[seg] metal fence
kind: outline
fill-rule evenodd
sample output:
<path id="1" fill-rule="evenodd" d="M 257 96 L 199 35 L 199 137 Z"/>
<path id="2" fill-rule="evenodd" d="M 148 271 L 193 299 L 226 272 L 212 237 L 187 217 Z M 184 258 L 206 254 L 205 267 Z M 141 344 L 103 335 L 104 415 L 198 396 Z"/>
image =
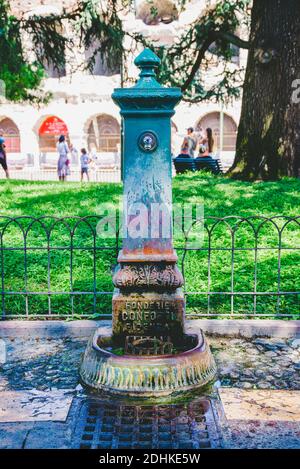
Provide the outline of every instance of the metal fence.
<path id="1" fill-rule="evenodd" d="M 300 319 L 300 217 L 289 217 L 281 216 L 271 217 L 254 216 L 250 217 L 226 217 L 222 218 L 208 217 L 196 221 L 173 240 L 185 280 L 184 290 L 187 303 L 187 314 L 192 317 L 229 318 L 285 318 Z M 105 240 L 97 236 L 98 216 L 57 218 L 53 217 L 1 217 L 0 220 L 1 319 L 80 318 L 107 318 L 111 316 L 112 274 L 121 244 L 119 237 Z M 191 238 L 201 230 L 204 234 L 201 244 L 191 243 Z"/>
<path id="2" fill-rule="evenodd" d="M 39 169 L 31 168 L 13 169 L 9 168 L 10 179 L 32 181 L 58 181 L 57 168 L 49 169 Z M 121 182 L 121 174 L 120 169 L 113 169 L 115 168 L 107 169 L 104 168 L 102 169 L 91 170 L 89 174 L 91 182 L 116 183 Z M 75 169 L 73 168 L 69 177 L 68 178 L 68 182 L 76 182 L 80 181 L 81 173 L 79 169 Z M 0 173 L 0 179 L 5 179 L 5 174 L 2 170 Z"/>

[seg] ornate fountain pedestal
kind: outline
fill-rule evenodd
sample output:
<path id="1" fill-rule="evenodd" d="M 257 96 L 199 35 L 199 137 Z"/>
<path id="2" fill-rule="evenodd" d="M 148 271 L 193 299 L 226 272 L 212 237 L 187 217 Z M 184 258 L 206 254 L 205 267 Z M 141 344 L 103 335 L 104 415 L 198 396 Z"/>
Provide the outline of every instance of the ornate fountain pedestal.
<path id="1" fill-rule="evenodd" d="M 112 98 L 120 107 L 124 125 L 124 227 L 123 248 L 118 257 L 118 266 L 113 278 L 115 289 L 112 303 L 113 315 L 112 335 L 105 337 L 97 329 L 89 342 L 80 367 L 81 381 L 90 388 L 128 396 L 139 396 L 150 397 L 178 393 L 206 385 L 214 379 L 216 366 L 208 344 L 201 330 L 195 335 L 186 334 L 184 330 L 185 302 L 182 290 L 183 278 L 177 266 L 177 256 L 172 245 L 172 221 L 171 154 L 170 150 L 171 126 L 170 120 L 175 106 L 181 99 L 181 91 L 176 88 L 164 88 L 155 80 L 155 69 L 161 61 L 151 50 L 145 49 L 134 62 L 141 70 L 140 77 L 136 85 L 129 89 L 116 89 Z"/>

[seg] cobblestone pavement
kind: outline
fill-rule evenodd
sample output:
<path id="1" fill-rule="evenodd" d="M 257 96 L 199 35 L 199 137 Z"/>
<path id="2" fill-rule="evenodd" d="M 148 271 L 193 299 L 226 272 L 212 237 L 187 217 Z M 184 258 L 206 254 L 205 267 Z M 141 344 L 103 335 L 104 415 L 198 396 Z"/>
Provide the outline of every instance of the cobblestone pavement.
<path id="1" fill-rule="evenodd" d="M 222 386 L 239 387 L 245 389 L 287 389 L 300 390 L 300 339 L 279 340 L 258 338 L 251 341 L 240 339 L 210 337 L 209 341 L 218 366 L 220 383 Z M 7 341 L 7 361 L 4 365 L 0 365 L 0 390 L 22 390 L 37 389 L 43 391 L 51 389 L 74 389 L 78 383 L 78 369 L 81 355 L 86 345 L 87 339 L 57 339 L 53 340 L 39 339 L 26 340 L 16 339 Z"/>
<path id="2" fill-rule="evenodd" d="M 78 369 L 81 355 L 86 345 L 87 339 L 74 340 L 64 339 L 47 340 L 45 339 L 31 339 L 26 341 L 19 339 L 6 341 L 7 347 L 7 361 L 4 365 L 0 366 L 0 390 L 23 390 L 36 389 L 42 391 L 53 389 L 71 389 L 76 387 L 78 383 Z"/>
<path id="3" fill-rule="evenodd" d="M 250 341 L 239 339 L 217 338 L 210 338 L 211 347 L 217 363 L 219 374 L 219 378 L 222 386 L 236 387 L 246 389 L 285 389 L 300 390 L 300 339 L 293 339 L 285 340 L 257 338 Z"/>

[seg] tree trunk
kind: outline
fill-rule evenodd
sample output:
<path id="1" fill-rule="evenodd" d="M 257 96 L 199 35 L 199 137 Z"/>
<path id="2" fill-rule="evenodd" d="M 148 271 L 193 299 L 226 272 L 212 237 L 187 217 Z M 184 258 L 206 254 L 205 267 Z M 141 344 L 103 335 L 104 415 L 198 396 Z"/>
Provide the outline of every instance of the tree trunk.
<path id="1" fill-rule="evenodd" d="M 236 156 L 232 167 L 229 172 L 232 177 L 249 180 L 261 178 L 267 180 L 274 180 L 283 176 L 300 177 L 300 0 L 254 0 L 252 10 L 250 39 L 251 45 L 249 52 L 244 86 L 241 118 L 238 131 Z"/>

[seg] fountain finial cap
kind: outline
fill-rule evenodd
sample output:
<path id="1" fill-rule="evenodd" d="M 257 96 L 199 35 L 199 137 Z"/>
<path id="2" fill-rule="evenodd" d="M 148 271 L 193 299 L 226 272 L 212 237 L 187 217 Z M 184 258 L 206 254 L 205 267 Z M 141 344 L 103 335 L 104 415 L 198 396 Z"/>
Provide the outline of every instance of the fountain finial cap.
<path id="1" fill-rule="evenodd" d="M 146 48 L 135 59 L 134 64 L 141 70 L 139 78 L 133 87 L 129 88 L 119 88 L 115 89 L 112 98 L 117 105 L 121 108 L 121 113 L 123 116 L 128 115 L 141 115 L 146 112 L 158 115 L 165 115 L 172 116 L 174 113 L 174 107 L 181 99 L 182 96 L 180 88 L 170 88 L 162 86 L 156 79 L 156 70 L 159 66 L 161 62 L 160 58 L 150 49 Z"/>
<path id="2" fill-rule="evenodd" d="M 146 67 L 156 68 L 160 65 L 161 61 L 157 55 L 150 49 L 146 48 L 135 58 L 134 63 L 138 68 L 142 69 Z"/>
<path id="3" fill-rule="evenodd" d="M 161 61 L 157 55 L 150 49 L 146 48 L 138 55 L 134 61 L 134 64 L 141 70 L 140 75 L 140 79 L 142 83 L 144 78 L 151 77 L 149 78 L 153 81 L 152 85 L 159 86 L 155 79 L 156 74 L 155 70 L 160 66 Z"/>

